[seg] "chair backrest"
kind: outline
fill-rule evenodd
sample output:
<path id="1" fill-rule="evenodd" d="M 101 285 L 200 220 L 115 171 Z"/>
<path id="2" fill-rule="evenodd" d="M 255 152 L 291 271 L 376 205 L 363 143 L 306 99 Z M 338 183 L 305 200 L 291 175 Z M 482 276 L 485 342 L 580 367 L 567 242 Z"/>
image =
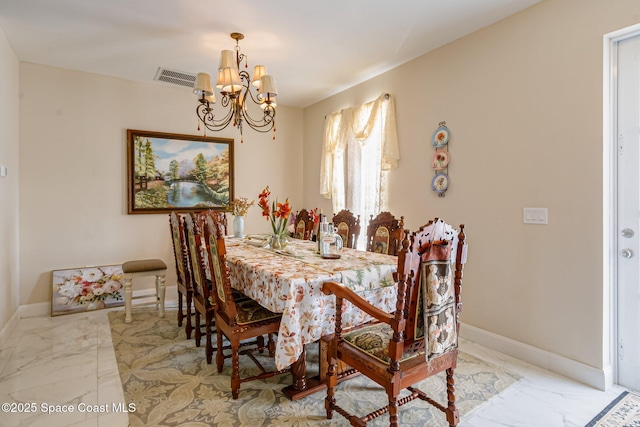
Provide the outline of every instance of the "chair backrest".
<path id="1" fill-rule="evenodd" d="M 226 212 L 213 210 L 208 210 L 202 213 L 212 217 L 219 225 L 222 229 L 224 236 L 228 235 L 228 221 L 227 217 Z M 204 214 L 200 219 L 204 222 L 205 218 Z"/>
<path id="2" fill-rule="evenodd" d="M 203 260 L 203 250 L 201 233 L 200 228 L 200 223 L 197 212 L 189 214 L 185 214 L 184 219 L 185 232 L 189 264 L 191 271 L 192 284 L 194 293 L 201 295 L 206 299 L 208 298 L 209 290 L 207 282 L 205 268 Z"/>
<path id="3" fill-rule="evenodd" d="M 229 272 L 226 262 L 226 247 L 222 230 L 221 224 L 217 223 L 215 217 L 208 216 L 205 220 L 203 225 L 206 250 L 212 272 L 212 297 L 215 301 L 216 313 L 225 319 L 230 326 L 235 326 L 237 322 L 237 311 L 230 280 Z"/>
<path id="4" fill-rule="evenodd" d="M 187 250 L 186 241 L 184 231 L 183 221 L 180 215 L 175 212 L 171 212 L 169 215 L 170 228 L 176 266 L 176 271 L 178 283 L 188 289 L 191 287 L 190 274 Z"/>
<path id="5" fill-rule="evenodd" d="M 294 238 L 304 240 L 311 240 L 312 235 L 314 226 L 314 222 L 313 218 L 306 209 L 301 209 L 295 216 Z"/>
<path id="6" fill-rule="evenodd" d="M 381 212 L 375 218 L 371 215 L 367 228 L 367 233 L 366 250 L 370 252 L 374 252 L 392 255 L 396 255 L 401 241 L 403 237 L 404 217 L 402 215 L 398 221 L 390 212 Z"/>
<path id="7" fill-rule="evenodd" d="M 357 241 L 360 233 L 360 218 L 358 214 L 357 219 L 348 209 L 344 209 L 333 216 L 332 222 L 336 228 L 336 232 L 342 237 L 344 247 L 352 248 L 356 248 Z"/>
<path id="8" fill-rule="evenodd" d="M 411 235 L 410 245 L 406 254 L 402 253 L 406 248 L 399 251 L 398 268 L 399 276 L 403 274 L 407 276 L 406 287 L 402 294 L 403 306 L 402 318 L 406 319 L 404 334 L 404 355 L 428 350 L 428 357 L 435 357 L 457 346 L 457 335 L 459 331 L 459 313 L 462 309 L 461 298 L 461 290 L 464 264 L 466 260 L 466 249 L 464 225 L 457 231 L 441 220 L 435 219 Z M 428 321 L 425 329 L 425 307 Z M 398 300 L 402 299 L 399 288 Z"/>

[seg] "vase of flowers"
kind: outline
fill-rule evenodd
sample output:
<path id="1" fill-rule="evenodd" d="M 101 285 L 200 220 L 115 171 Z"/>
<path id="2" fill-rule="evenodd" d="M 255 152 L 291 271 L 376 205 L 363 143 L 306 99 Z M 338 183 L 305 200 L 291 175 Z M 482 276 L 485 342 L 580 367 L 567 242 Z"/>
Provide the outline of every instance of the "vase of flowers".
<path id="1" fill-rule="evenodd" d="M 258 205 L 262 210 L 262 214 L 271 224 L 273 233 L 271 239 L 270 244 L 273 249 L 283 249 L 287 242 L 287 226 L 289 221 L 289 217 L 291 213 L 291 207 L 287 198 L 285 203 L 278 203 L 277 200 L 270 203 L 269 201 L 270 191 L 268 185 L 258 196 Z"/>
<path id="2" fill-rule="evenodd" d="M 247 197 L 241 197 L 240 198 L 236 198 L 231 202 L 230 206 L 232 210 L 232 214 L 234 215 L 233 227 L 234 237 L 243 237 L 244 233 L 244 218 L 247 213 L 249 208 L 254 204 L 255 200 L 249 202 Z"/>

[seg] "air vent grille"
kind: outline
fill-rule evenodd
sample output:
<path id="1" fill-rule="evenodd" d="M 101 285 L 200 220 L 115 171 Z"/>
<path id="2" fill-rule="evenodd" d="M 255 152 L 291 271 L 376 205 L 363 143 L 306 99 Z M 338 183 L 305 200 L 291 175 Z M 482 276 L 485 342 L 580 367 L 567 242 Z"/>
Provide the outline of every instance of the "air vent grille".
<path id="1" fill-rule="evenodd" d="M 159 67 L 154 80 L 168 83 L 176 85 L 188 87 L 193 88 L 196 80 L 196 74 L 180 71 L 172 70 L 161 67 Z"/>

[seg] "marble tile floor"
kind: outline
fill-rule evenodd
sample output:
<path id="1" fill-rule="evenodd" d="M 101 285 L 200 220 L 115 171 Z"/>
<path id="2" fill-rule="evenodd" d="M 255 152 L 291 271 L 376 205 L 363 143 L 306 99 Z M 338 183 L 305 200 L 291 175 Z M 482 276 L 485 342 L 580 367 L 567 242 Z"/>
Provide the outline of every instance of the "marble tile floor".
<path id="1" fill-rule="evenodd" d="M 24 426 L 76 426 L 89 427 L 104 426 L 115 427 L 128 425 L 127 413 L 118 410 L 125 402 L 111 339 L 106 310 L 52 317 L 36 317 L 21 319 L 14 330 L 0 346 L 0 404 L 13 404 L 14 409 L 22 409 L 22 413 L 0 412 L 0 427 Z M 469 353 L 522 376 L 522 380 L 460 421 L 459 427 L 538 427 L 584 426 L 624 389 L 617 385 L 604 392 L 555 374 L 466 340 L 461 340 L 461 349 Z M 74 412 L 63 412 L 70 407 Z"/>

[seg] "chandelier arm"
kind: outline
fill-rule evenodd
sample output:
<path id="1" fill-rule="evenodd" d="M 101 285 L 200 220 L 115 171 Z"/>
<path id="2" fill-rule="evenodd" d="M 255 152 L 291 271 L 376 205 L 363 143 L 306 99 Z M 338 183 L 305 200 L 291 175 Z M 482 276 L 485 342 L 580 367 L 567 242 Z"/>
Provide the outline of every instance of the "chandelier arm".
<path id="1" fill-rule="evenodd" d="M 229 105 L 231 100 L 231 96 L 227 93 L 225 92 L 221 92 L 222 98 L 220 102 L 220 105 L 225 108 Z"/>
<path id="2" fill-rule="evenodd" d="M 246 59 L 246 55 L 239 52 L 239 49 L 237 52 L 237 64 L 238 70 L 241 70 L 241 62 Z"/>
<path id="3" fill-rule="evenodd" d="M 275 109 L 270 106 L 266 107 L 263 111 L 263 116 L 259 119 L 251 116 L 247 107 L 248 103 L 248 97 L 255 105 L 259 106 L 260 104 L 259 100 L 253 94 L 250 80 L 250 76 L 248 72 L 243 70 L 239 73 L 242 81 L 244 89 L 241 96 L 241 108 L 239 112 L 242 117 L 242 121 L 246 122 L 251 128 L 257 131 L 265 133 L 271 130 L 275 124 Z"/>
<path id="4" fill-rule="evenodd" d="M 262 117 L 259 120 L 251 116 L 246 106 L 245 102 L 242 107 L 242 113 L 244 117 L 246 123 L 253 129 L 260 132 L 267 132 L 271 130 L 275 124 L 275 109 L 270 106 L 264 108 Z"/>
<path id="5" fill-rule="evenodd" d="M 229 110 L 225 116 L 219 120 L 215 120 L 215 115 L 213 109 L 209 105 L 209 103 L 205 101 L 198 104 L 196 109 L 197 115 L 199 119 L 208 130 L 215 131 L 219 131 L 225 129 L 231 122 L 233 117 L 232 110 Z"/>
<path id="6" fill-rule="evenodd" d="M 257 105 L 260 105 L 260 102 L 257 97 L 258 92 L 256 88 L 255 91 L 255 98 L 253 91 L 250 90 L 250 87 L 247 91 L 248 94 L 253 103 Z"/>
<path id="7" fill-rule="evenodd" d="M 239 128 L 242 133 L 242 124 L 245 123 L 254 130 L 265 133 L 271 130 L 274 126 L 275 110 L 271 107 L 265 109 L 262 119 L 257 119 L 251 116 L 247 108 L 248 103 L 247 94 L 253 103 L 258 106 L 260 102 L 252 95 L 251 88 L 250 76 L 248 72 L 243 70 L 239 72 L 243 88 L 238 96 L 237 102 L 230 108 L 236 112 L 233 114 L 234 125 Z"/>

